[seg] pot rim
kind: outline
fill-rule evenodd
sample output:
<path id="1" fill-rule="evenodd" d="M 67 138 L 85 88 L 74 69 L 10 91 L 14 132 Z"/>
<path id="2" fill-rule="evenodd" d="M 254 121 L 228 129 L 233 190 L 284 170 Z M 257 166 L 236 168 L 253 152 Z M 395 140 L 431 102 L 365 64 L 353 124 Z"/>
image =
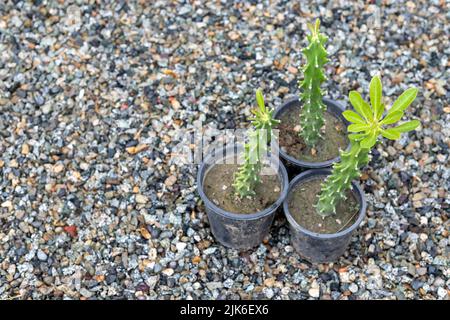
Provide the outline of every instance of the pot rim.
<path id="1" fill-rule="evenodd" d="M 305 171 L 298 175 L 290 182 L 289 187 L 288 195 L 283 203 L 283 210 L 288 221 L 294 228 L 311 237 L 319 239 L 335 239 L 352 233 L 361 223 L 365 217 L 367 206 L 366 198 L 362 189 L 358 183 L 354 179 L 352 182 L 352 188 L 351 190 L 356 197 L 360 206 L 357 219 L 352 225 L 345 229 L 336 233 L 323 234 L 311 231 L 302 226 L 294 219 L 289 210 L 289 194 L 296 186 L 313 178 L 319 176 L 326 176 L 331 174 L 331 169 L 312 169 Z"/>
<path id="2" fill-rule="evenodd" d="M 279 153 L 282 158 L 292 163 L 297 166 L 307 168 L 317 169 L 329 167 L 334 163 L 339 161 L 340 157 L 339 155 L 334 158 L 328 160 L 317 162 L 313 162 L 301 160 L 295 158 L 289 155 L 280 147 Z M 294 96 L 289 98 L 280 106 L 275 110 L 273 117 L 278 120 L 278 117 L 284 109 L 289 107 L 293 103 L 299 101 L 299 97 Z M 327 110 L 329 105 L 331 105 L 335 107 L 341 111 L 341 113 L 346 110 L 345 106 L 340 102 L 327 97 L 323 97 L 323 101 L 327 106 Z M 337 116 L 331 112 L 327 111 L 341 120 L 347 126 L 349 125 L 348 121 L 341 115 Z M 351 147 L 349 142 L 346 150 L 348 151 Z"/>
<path id="3" fill-rule="evenodd" d="M 281 182 L 280 182 L 282 189 L 279 198 L 270 206 L 258 212 L 247 214 L 230 212 L 223 209 L 213 203 L 206 195 L 203 190 L 203 178 L 205 175 L 205 166 L 212 160 L 214 152 L 218 149 L 213 149 L 204 159 L 199 168 L 197 174 L 197 190 L 204 203 L 218 214 L 226 218 L 230 218 L 236 220 L 242 220 L 244 221 L 255 220 L 271 214 L 282 205 L 288 193 L 289 187 L 289 181 L 287 172 L 283 164 L 279 159 L 275 159 L 275 156 L 271 156 L 270 162 L 273 163 L 278 162 L 278 172 Z M 222 153 L 217 153 L 223 157 L 219 157 L 216 161 L 224 158 L 223 155 L 223 151 L 233 150 L 234 154 L 243 150 L 243 146 L 235 146 L 233 147 L 226 147 L 222 148 Z"/>

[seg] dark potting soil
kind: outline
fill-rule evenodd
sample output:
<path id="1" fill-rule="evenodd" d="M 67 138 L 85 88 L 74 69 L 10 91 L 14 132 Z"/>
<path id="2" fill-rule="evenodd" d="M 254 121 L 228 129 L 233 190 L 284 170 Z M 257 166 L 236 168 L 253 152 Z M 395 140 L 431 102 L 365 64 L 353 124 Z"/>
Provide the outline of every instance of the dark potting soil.
<path id="1" fill-rule="evenodd" d="M 204 181 L 204 191 L 208 199 L 214 203 L 219 207 L 229 212 L 235 213 L 246 214 L 255 213 L 263 210 L 276 202 L 280 195 L 281 191 L 281 180 L 274 170 L 274 175 L 261 175 L 261 182 L 256 186 L 255 190 L 256 196 L 240 198 L 236 196 L 234 187 L 232 185 L 234 181 L 234 174 L 239 169 L 239 164 L 216 164 L 207 172 Z"/>
<path id="2" fill-rule="evenodd" d="M 300 122 L 300 108 L 296 107 L 291 107 L 280 116 L 281 121 L 277 128 L 279 131 L 279 146 L 290 156 L 299 160 L 311 162 L 319 162 L 333 159 L 339 155 L 339 149 L 346 149 L 349 143 L 346 133 L 346 127 L 343 121 L 337 118 L 329 112 L 324 112 L 325 126 L 322 136 L 314 148 L 308 147 L 300 136 L 299 133 L 301 129 Z"/>
<path id="3" fill-rule="evenodd" d="M 351 226 L 358 219 L 359 204 L 353 193 L 349 189 L 346 193 L 347 199 L 339 202 L 336 208 L 336 214 L 322 218 L 317 212 L 314 206 L 317 202 L 321 188 L 321 184 L 325 178 L 316 178 L 297 185 L 295 189 L 293 190 L 288 203 L 289 211 L 297 223 L 306 229 L 315 232 L 323 234 L 337 233 Z"/>

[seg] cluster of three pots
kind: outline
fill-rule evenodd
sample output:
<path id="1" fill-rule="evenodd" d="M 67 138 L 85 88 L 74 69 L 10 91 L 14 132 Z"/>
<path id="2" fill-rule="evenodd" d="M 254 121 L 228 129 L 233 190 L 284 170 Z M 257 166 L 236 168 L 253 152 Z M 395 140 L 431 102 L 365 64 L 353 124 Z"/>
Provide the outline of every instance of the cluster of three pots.
<path id="1" fill-rule="evenodd" d="M 319 21 L 314 25 L 310 25 L 309 46 L 302 51 L 307 59 L 303 69 L 304 79 L 299 82 L 301 92 L 300 96 L 288 100 L 274 112 L 266 107 L 260 90 L 256 98 L 258 106 L 252 123 L 255 129 L 268 129 L 270 138 L 270 129 L 278 129 L 278 137 L 274 139 L 279 148 L 277 153 L 267 153 L 267 166 L 272 169 L 272 174 L 259 175 L 255 172 L 261 170 L 262 164 L 251 164 L 252 153 L 263 145 L 265 151 L 266 143 L 259 143 L 252 132 L 249 143 L 213 151 L 206 156 L 198 171 L 197 181 L 198 191 L 205 205 L 212 232 L 216 239 L 225 246 L 237 249 L 248 249 L 259 245 L 268 234 L 276 213 L 282 208 L 290 227 L 292 245 L 301 256 L 313 263 L 335 262 L 345 251 L 351 239 L 352 234 L 364 219 L 366 208 L 365 196 L 357 182 L 360 167 L 368 163 L 368 154 L 380 136 L 393 140 L 398 139 L 402 132 L 413 130 L 419 123 L 415 120 L 390 129 L 385 126 L 395 124 L 403 116 L 403 112 L 416 97 L 417 89 L 411 88 L 405 91 L 387 111 L 382 101 L 381 80 L 375 76 L 370 83 L 370 104 L 365 102 L 357 91 L 350 92 L 349 99 L 355 111 L 348 110 L 339 102 L 322 97 L 320 85 L 325 79 L 322 69 L 327 60 L 327 54 L 323 46 L 327 38 L 319 33 Z M 239 157 L 244 157 L 242 164 L 236 164 Z"/>
<path id="2" fill-rule="evenodd" d="M 218 196 L 222 188 L 225 194 L 229 187 L 229 194 L 233 193 L 231 181 L 236 170 L 236 166 L 225 160 L 226 156 L 242 154 L 243 146 L 233 146 L 220 150 L 215 150 L 206 156 L 198 171 L 197 181 L 198 191 L 204 203 L 213 235 L 222 244 L 228 247 L 238 249 L 249 249 L 259 245 L 268 234 L 276 213 L 282 208 L 290 226 L 292 243 L 297 252 L 305 258 L 312 262 L 327 262 L 335 260 L 344 253 L 353 232 L 365 217 L 366 203 L 364 195 L 358 184 L 354 182 L 352 191 L 359 206 L 358 213 L 352 224 L 348 225 L 339 232 L 331 233 L 322 233 L 307 229 L 308 225 L 302 225 L 295 219 L 302 214 L 299 201 L 304 202 L 308 198 L 313 198 L 316 194 L 313 190 L 302 199 L 297 199 L 294 191 L 299 189 L 306 183 L 310 181 L 320 181 L 330 173 L 329 167 L 339 159 L 338 151 L 340 147 L 347 148 L 349 142 L 344 136 L 345 145 L 335 144 L 336 153 L 333 158 L 315 161 L 305 160 L 308 156 L 305 149 L 305 157 L 296 157 L 294 153 L 289 153 L 291 148 L 282 146 L 279 150 L 280 162 L 274 154 L 270 155 L 270 161 L 276 170 L 276 178 L 267 176 L 262 187 L 257 190 L 261 192 L 261 198 L 265 197 L 275 201 L 258 212 L 249 212 L 238 198 L 234 198 L 235 204 L 230 206 L 224 197 Z M 341 116 L 344 109 L 339 102 L 324 98 L 328 114 L 340 124 L 336 126 L 345 133 L 348 122 Z M 291 113 L 297 113 L 300 108 L 300 102 L 298 98 L 291 98 L 276 110 L 274 117 L 278 119 L 289 118 Z M 293 133 L 280 131 L 279 138 Z M 210 170 L 214 167 L 222 167 L 221 170 Z M 292 127 L 293 132 L 297 131 Z"/>

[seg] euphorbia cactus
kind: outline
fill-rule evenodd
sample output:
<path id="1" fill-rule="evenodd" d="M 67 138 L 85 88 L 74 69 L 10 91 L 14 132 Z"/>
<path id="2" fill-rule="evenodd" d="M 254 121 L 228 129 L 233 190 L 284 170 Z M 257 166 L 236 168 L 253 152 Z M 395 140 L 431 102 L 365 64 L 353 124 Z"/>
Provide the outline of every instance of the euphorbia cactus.
<path id="1" fill-rule="evenodd" d="M 325 123 L 323 114 L 326 108 L 322 100 L 322 92 L 320 88 L 321 83 L 326 80 L 323 70 L 324 64 L 328 61 L 327 57 L 327 53 L 323 45 L 326 41 L 327 37 L 319 33 L 320 20 L 316 19 L 315 25 L 307 24 L 312 34 L 308 36 L 309 46 L 303 49 L 303 53 L 307 60 L 306 64 L 303 68 L 304 77 L 303 81 L 298 82 L 301 91 L 300 100 L 303 105 L 300 115 L 300 124 L 301 128 L 300 135 L 308 147 L 313 147 L 321 136 L 320 129 Z"/>
<path id="2" fill-rule="evenodd" d="M 235 174 L 233 186 L 235 188 L 236 194 L 240 197 L 251 196 L 255 194 L 254 188 L 260 181 L 260 173 L 262 166 L 261 161 L 261 157 L 267 149 L 267 144 L 270 143 L 272 134 L 272 128 L 279 123 L 279 120 L 273 119 L 273 109 L 267 108 L 265 105 L 261 89 L 256 90 L 256 99 L 258 107 L 251 112 L 255 115 L 252 120 L 252 124 L 254 128 L 249 134 L 249 139 L 244 148 L 244 162 L 240 167 L 237 173 Z"/>
<path id="3" fill-rule="evenodd" d="M 387 125 L 392 125 L 399 121 L 402 117 L 406 108 L 413 102 L 416 97 L 418 90 L 412 87 L 403 92 L 388 111 L 383 119 L 383 115 L 385 107 L 382 101 L 382 87 L 380 78 L 376 76 L 372 78 L 370 85 L 370 104 L 364 101 L 359 93 L 355 91 L 351 91 L 349 95 L 349 99 L 356 112 L 348 110 L 342 114 L 352 124 L 348 126 L 348 131 L 353 133 L 349 135 L 351 146 L 350 151 L 340 151 L 341 161 L 334 164 L 332 172 L 323 184 L 316 207 L 318 213 L 324 217 L 335 213 L 335 207 L 339 200 L 345 199 L 345 193 L 350 187 L 351 181 L 359 177 L 360 173 L 359 169 L 363 166 L 368 163 L 368 155 L 371 149 L 376 143 L 380 135 L 391 140 L 395 140 L 399 138 L 401 133 L 413 130 L 418 127 L 420 123 L 417 119 L 407 122 L 395 127 L 386 128 Z"/>

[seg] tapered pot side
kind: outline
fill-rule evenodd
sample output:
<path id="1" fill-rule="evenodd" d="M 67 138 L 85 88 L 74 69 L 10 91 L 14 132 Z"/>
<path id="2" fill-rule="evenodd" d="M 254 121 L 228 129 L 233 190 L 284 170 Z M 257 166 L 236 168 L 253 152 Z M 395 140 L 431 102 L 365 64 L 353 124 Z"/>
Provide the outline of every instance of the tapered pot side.
<path id="1" fill-rule="evenodd" d="M 274 155 L 269 157 L 271 165 L 276 168 L 280 183 L 280 194 L 277 200 L 273 204 L 261 211 L 252 213 L 245 214 L 229 212 L 221 208 L 211 201 L 207 196 L 204 189 L 204 185 L 205 177 L 209 170 L 220 161 L 224 159 L 225 155 L 239 154 L 244 149 L 239 146 L 215 150 L 206 156 L 203 162 L 200 166 L 197 176 L 197 189 L 200 196 L 204 203 L 212 233 L 217 241 L 228 247 L 238 249 L 248 249 L 259 245 L 268 234 L 276 212 L 281 206 L 287 194 L 289 183 L 287 172 L 281 161 Z"/>
<path id="2" fill-rule="evenodd" d="M 294 188 L 300 187 L 304 183 L 312 179 L 320 177 L 325 177 L 332 172 L 328 169 L 312 169 L 304 172 L 295 177 L 290 184 L 288 194 L 284 201 L 283 206 L 284 212 L 290 226 L 291 241 L 296 251 L 304 258 L 313 263 L 324 263 L 337 261 L 344 253 L 351 239 L 352 234 L 361 223 L 365 216 L 367 204 L 364 194 L 360 186 L 354 180 L 352 183 L 352 192 L 356 199 L 359 205 L 358 216 L 354 223 L 341 231 L 336 233 L 324 234 L 313 232 L 300 225 L 294 218 L 289 209 L 289 204 Z"/>
<path id="3" fill-rule="evenodd" d="M 340 159 L 339 154 L 329 160 L 321 161 L 307 161 L 298 159 L 292 155 L 289 155 L 280 145 L 280 156 L 288 171 L 290 176 L 294 176 L 300 173 L 306 169 L 318 169 L 331 167 L 333 163 L 338 162 Z M 344 118 L 342 114 L 345 110 L 345 106 L 339 102 L 328 98 L 323 98 L 323 101 L 327 108 L 327 112 L 341 121 L 346 128 L 350 123 Z M 290 111 L 293 108 L 301 109 L 301 103 L 298 97 L 292 97 L 285 101 L 274 113 L 274 119 L 281 119 L 283 114 Z M 348 141 L 347 150 L 351 147 Z"/>

